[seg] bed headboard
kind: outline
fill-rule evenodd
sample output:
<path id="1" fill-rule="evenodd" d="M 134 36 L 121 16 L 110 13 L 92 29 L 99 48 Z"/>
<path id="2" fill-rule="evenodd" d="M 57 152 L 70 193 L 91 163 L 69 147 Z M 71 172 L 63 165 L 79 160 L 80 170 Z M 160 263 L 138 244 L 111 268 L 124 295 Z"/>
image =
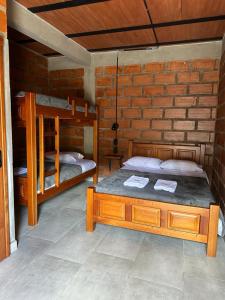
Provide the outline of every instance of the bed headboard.
<path id="1" fill-rule="evenodd" d="M 135 156 L 135 155 L 142 156 L 147 156 L 156 157 L 162 160 L 172 159 L 179 159 L 190 160 L 194 161 L 199 164 L 204 165 L 205 150 L 205 146 L 206 145 L 202 144 L 196 146 L 190 145 L 179 145 L 159 144 L 155 144 L 143 142 L 129 141 L 129 144 L 128 157 Z"/>

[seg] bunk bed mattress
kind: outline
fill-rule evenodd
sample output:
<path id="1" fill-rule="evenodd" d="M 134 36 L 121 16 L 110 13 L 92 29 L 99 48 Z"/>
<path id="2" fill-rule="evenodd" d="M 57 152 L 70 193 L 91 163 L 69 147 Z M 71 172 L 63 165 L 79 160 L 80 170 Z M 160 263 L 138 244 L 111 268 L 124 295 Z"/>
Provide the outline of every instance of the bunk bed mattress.
<path id="1" fill-rule="evenodd" d="M 68 110 L 72 110 L 72 105 L 69 104 L 67 100 L 68 99 L 59 98 L 51 96 L 49 96 L 41 94 L 37 94 L 36 97 L 36 104 L 46 106 L 64 109 Z M 80 112 L 84 112 L 85 110 L 83 106 L 77 106 L 76 109 L 76 111 Z M 93 106 L 89 106 L 88 110 L 90 114 L 91 113 L 95 113 L 95 107 Z M 20 92 L 15 96 L 19 97 L 23 97 L 25 96 L 25 92 L 21 91 L 23 92 Z"/>
<path id="2" fill-rule="evenodd" d="M 179 174 L 178 175 L 170 174 L 142 172 L 133 170 L 121 169 L 114 173 L 110 176 L 102 180 L 96 187 L 96 192 L 124 196 L 128 196 L 128 197 L 159 201 L 177 204 L 201 207 L 208 208 L 211 203 L 215 203 L 215 200 L 212 194 L 206 177 L 183 176 Z M 158 191 L 154 190 L 154 185 L 158 179 L 170 180 L 177 181 L 177 186 L 176 191 L 172 193 L 164 191 Z M 122 184 L 132 175 L 140 176 L 149 178 L 149 182 L 144 188 L 128 187 Z"/>

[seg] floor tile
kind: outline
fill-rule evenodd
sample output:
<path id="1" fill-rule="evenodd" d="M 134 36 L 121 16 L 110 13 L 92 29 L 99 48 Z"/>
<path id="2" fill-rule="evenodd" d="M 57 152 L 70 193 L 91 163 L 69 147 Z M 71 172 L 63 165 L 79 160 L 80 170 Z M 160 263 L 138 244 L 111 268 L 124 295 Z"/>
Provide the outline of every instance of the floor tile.
<path id="1" fill-rule="evenodd" d="M 5 289 L 1 296 L 3 300 L 10 299 L 15 299 L 19 300 L 21 299 L 44 300 L 55 299 L 71 284 L 76 273 L 79 269 L 80 265 L 45 255 L 43 255 L 32 262 L 27 269 L 23 271 L 12 284 L 13 288 Z"/>
<path id="2" fill-rule="evenodd" d="M 51 241 L 56 242 L 61 239 L 64 235 L 84 218 L 84 212 L 80 210 L 73 210 L 65 208 L 66 209 L 59 210 L 55 210 L 45 217 L 39 220 L 39 223 L 35 230 L 30 231 L 27 235 Z"/>
<path id="3" fill-rule="evenodd" d="M 170 286 L 175 288 L 182 289 L 183 287 L 183 245 L 182 240 L 175 239 L 164 237 L 156 236 L 152 236 L 145 238 L 130 274 L 133 277 L 153 282 L 159 284 Z"/>
<path id="4" fill-rule="evenodd" d="M 86 231 L 84 221 L 82 223 L 76 226 L 71 230 L 59 241 L 55 244 L 48 250 L 48 254 L 65 259 L 76 262 L 80 263 L 84 263 L 90 255 L 95 249 L 108 232 L 109 228 L 103 225 L 97 225 L 95 231 L 91 233 Z"/>
<path id="5" fill-rule="evenodd" d="M 224 300 L 225 298 L 225 282 L 220 281 L 215 279 L 209 279 L 205 280 L 204 278 L 198 278 L 184 274 L 184 299 L 187 300 Z"/>
<path id="6" fill-rule="evenodd" d="M 140 249 L 140 247 L 145 235 L 145 233 L 140 232 L 132 230 L 121 228 L 111 227 L 110 231 L 108 233 L 104 239 L 100 244 L 97 249 L 97 252 L 122 258 L 133 260 L 135 260 L 136 257 Z"/>

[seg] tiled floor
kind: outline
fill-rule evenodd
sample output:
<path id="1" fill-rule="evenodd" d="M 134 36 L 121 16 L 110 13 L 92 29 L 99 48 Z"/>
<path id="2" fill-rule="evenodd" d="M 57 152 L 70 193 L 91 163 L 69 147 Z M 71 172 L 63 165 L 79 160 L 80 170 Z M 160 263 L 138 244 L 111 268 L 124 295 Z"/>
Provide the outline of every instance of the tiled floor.
<path id="1" fill-rule="evenodd" d="M 27 219 L 27 210 L 22 208 L 18 231 L 19 249 L 11 257 L 0 263 L 0 299 L 51 300 L 65 299 L 78 300 L 118 300 L 122 299 L 131 300 L 170 299 L 225 300 L 225 240 L 219 239 L 218 254 L 216 258 L 209 258 L 205 256 L 205 246 L 201 244 L 163 237 L 155 236 L 150 234 L 101 225 L 97 225 L 96 230 L 92 233 L 85 233 L 85 192 L 89 183 L 86 182 L 45 203 L 40 208 L 40 225 L 35 228 L 30 228 L 26 225 Z"/>

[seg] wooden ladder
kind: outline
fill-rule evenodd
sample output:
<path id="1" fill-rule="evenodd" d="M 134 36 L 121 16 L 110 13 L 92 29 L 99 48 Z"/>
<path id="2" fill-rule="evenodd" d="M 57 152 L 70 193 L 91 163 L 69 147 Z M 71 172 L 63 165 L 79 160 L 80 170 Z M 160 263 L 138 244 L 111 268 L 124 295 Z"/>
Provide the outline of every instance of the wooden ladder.
<path id="1" fill-rule="evenodd" d="M 55 128 L 53 132 L 45 132 L 44 123 L 44 119 L 45 121 L 44 115 L 40 115 L 39 118 L 39 168 L 40 186 L 40 190 L 41 194 L 44 194 L 45 188 L 45 178 L 50 176 L 55 175 L 55 186 L 58 187 L 60 183 L 60 170 L 59 155 L 60 151 L 59 149 L 60 145 L 59 138 L 59 130 L 60 130 L 59 126 L 60 120 L 59 122 L 59 117 L 55 117 L 54 120 L 54 126 Z M 45 158 L 46 154 L 50 154 L 55 155 L 55 168 L 51 170 L 47 171 L 45 171 Z M 45 152 L 45 137 L 55 137 L 55 151 L 47 152 Z"/>

